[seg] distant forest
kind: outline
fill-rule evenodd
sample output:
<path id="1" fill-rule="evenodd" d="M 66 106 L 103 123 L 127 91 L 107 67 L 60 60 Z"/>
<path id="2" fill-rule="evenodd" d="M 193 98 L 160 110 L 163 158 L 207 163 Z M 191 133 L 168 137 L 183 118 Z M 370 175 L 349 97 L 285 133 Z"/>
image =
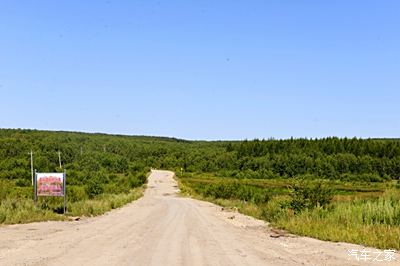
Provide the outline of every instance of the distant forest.
<path id="1" fill-rule="evenodd" d="M 61 152 L 62 165 L 67 171 L 67 183 L 80 186 L 94 175 L 101 176 L 101 183 L 106 183 L 121 174 L 127 175 L 148 170 L 150 167 L 190 172 L 207 172 L 234 178 L 257 178 L 262 179 L 299 177 L 311 179 L 322 179 L 377 182 L 400 178 L 400 141 L 395 139 L 353 139 L 341 138 L 269 140 L 221 141 L 208 142 L 204 141 L 188 141 L 170 138 L 97 134 L 10 129 L 0 129 L 0 179 L 14 180 L 18 186 L 30 186 L 30 150 L 34 152 L 34 168 L 41 172 L 60 171 L 58 153 Z"/>

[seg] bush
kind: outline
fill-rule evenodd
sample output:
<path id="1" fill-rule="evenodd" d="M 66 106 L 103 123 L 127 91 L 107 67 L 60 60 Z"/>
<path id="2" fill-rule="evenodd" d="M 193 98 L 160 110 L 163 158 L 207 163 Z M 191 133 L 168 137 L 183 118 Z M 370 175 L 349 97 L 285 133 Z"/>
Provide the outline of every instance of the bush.
<path id="1" fill-rule="evenodd" d="M 143 173 L 142 173 L 135 175 L 129 174 L 129 184 L 130 188 L 133 188 L 138 187 L 146 183 L 147 179 L 146 175 Z"/>
<path id="2" fill-rule="evenodd" d="M 21 198 L 28 199 L 33 199 L 34 195 L 34 189 L 31 185 L 30 187 L 13 187 L 9 192 L 8 198 L 21 199 Z"/>
<path id="3" fill-rule="evenodd" d="M 128 193 L 130 190 L 130 188 L 127 183 L 126 178 L 121 178 L 121 180 L 123 180 L 117 183 L 112 183 L 104 185 L 104 193 L 107 194 L 115 194 Z"/>
<path id="4" fill-rule="evenodd" d="M 260 204 L 268 202 L 270 198 L 270 195 L 268 193 L 259 191 L 260 192 L 253 193 L 251 201 L 255 203 L 256 204 Z"/>
<path id="5" fill-rule="evenodd" d="M 333 191 L 325 186 L 320 182 L 315 184 L 308 182 L 301 181 L 293 186 L 291 193 L 292 198 L 291 203 L 291 207 L 296 213 L 300 212 L 305 209 L 311 209 L 318 206 L 322 207 L 327 205 L 331 202 L 333 195 Z"/>
<path id="6" fill-rule="evenodd" d="M 11 182 L 7 180 L 1 180 L 0 178 L 0 201 L 6 199 L 12 188 Z"/>
<path id="7" fill-rule="evenodd" d="M 291 213 L 289 207 L 290 207 L 291 199 L 287 196 L 275 196 L 270 200 L 262 210 L 262 212 L 261 217 L 265 220 L 269 221 L 270 222 L 275 222 L 290 215 Z"/>
<path id="8" fill-rule="evenodd" d="M 17 179 L 15 183 L 17 185 L 15 186 L 24 187 L 28 187 L 32 185 L 32 181 L 29 179 Z"/>
<path id="9" fill-rule="evenodd" d="M 86 192 L 90 199 L 94 198 L 96 196 L 103 193 L 104 190 L 102 184 L 100 180 L 100 176 L 99 175 L 95 175 L 93 176 L 87 180 L 86 187 Z"/>
<path id="10" fill-rule="evenodd" d="M 83 186 L 68 186 L 66 187 L 67 191 L 67 200 L 70 202 L 76 202 L 80 201 L 85 200 L 89 197 L 88 196 L 86 193 L 85 187 Z"/>

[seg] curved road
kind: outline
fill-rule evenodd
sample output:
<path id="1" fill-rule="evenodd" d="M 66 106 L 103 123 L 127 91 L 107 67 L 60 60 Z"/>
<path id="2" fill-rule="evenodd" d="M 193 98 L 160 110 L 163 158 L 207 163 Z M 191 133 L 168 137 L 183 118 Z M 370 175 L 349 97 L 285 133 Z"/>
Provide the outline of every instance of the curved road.
<path id="1" fill-rule="evenodd" d="M 350 244 L 325 242 L 309 238 L 289 236 L 272 239 L 268 227 L 261 221 L 237 213 L 222 211 L 221 207 L 205 202 L 176 196 L 178 189 L 172 172 L 154 170 L 149 178 L 148 188 L 142 198 L 124 207 L 101 216 L 74 222 L 48 222 L 0 227 L 0 265 L 345 265 L 358 265 L 355 259 L 349 258 L 347 249 L 362 249 L 362 247 Z M 389 265 L 384 263 L 378 263 L 374 265 Z M 363 261 L 360 265 L 369 265 Z"/>

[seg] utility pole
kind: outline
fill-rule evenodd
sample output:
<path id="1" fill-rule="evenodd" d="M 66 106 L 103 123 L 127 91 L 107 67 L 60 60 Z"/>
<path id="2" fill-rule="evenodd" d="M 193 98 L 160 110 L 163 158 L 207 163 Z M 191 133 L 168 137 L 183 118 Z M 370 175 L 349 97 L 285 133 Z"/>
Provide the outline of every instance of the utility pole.
<path id="1" fill-rule="evenodd" d="M 59 163 L 60 170 L 62 168 L 61 161 L 61 153 L 62 152 L 58 151 Z"/>
<path id="2" fill-rule="evenodd" d="M 83 153 L 83 149 L 81 145 L 80 150 L 80 154 L 82 157 Z"/>
<path id="3" fill-rule="evenodd" d="M 33 152 L 31 149 L 30 153 L 27 154 L 30 154 L 31 166 L 31 173 L 32 187 L 34 183 L 33 184 L 34 180 L 34 176 L 33 165 Z"/>

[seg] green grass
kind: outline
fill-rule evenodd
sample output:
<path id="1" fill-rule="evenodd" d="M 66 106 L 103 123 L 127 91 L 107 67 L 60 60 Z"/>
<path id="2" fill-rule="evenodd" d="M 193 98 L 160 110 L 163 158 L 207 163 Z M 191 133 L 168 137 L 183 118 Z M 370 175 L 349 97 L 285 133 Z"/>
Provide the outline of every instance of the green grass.
<path id="1" fill-rule="evenodd" d="M 293 180 L 234 180 L 207 175 L 203 179 L 201 175 L 179 176 L 179 183 L 182 193 L 200 199 L 210 201 L 228 208 L 237 208 L 238 212 L 271 222 L 272 226 L 284 229 L 295 234 L 312 237 L 324 240 L 354 243 L 384 249 L 394 248 L 400 250 L 400 191 L 393 182 L 368 184 L 369 183 L 344 183 L 327 181 L 325 185 L 332 189 L 333 193 L 332 201 L 325 206 L 308 207 L 298 212 L 293 211 L 293 201 L 298 199 L 291 188 L 296 184 Z M 253 186 L 257 188 L 261 187 L 270 195 L 265 203 L 252 200 L 244 200 L 237 194 L 240 189 L 230 195 L 224 194 L 220 195 L 207 192 L 207 188 L 215 187 L 222 186 L 223 183 L 228 188 L 234 184 L 244 187 Z M 313 186 L 315 181 L 303 184 L 304 185 Z M 229 193 L 230 189 L 226 189 L 222 192 Z"/>
<path id="2" fill-rule="evenodd" d="M 128 193 L 112 194 L 104 194 L 96 196 L 95 198 L 72 202 L 67 202 L 67 216 L 60 214 L 62 207 L 62 198 L 40 198 L 36 208 L 32 199 L 22 198 L 13 198 L 3 199 L 0 204 L 0 224 L 16 224 L 55 220 L 55 221 L 68 220 L 68 216 L 94 216 L 103 214 L 108 211 L 118 208 L 126 204 L 139 198 L 143 195 L 144 186 L 131 189 Z"/>
<path id="3" fill-rule="evenodd" d="M 104 194 L 94 199 L 82 201 L 83 202 L 75 202 L 68 204 L 69 215 L 76 216 L 94 216 L 102 214 L 113 209 L 118 208 L 139 198 L 142 197 L 144 190 L 144 186 L 132 189 L 129 193 L 115 194 Z"/>
<path id="4" fill-rule="evenodd" d="M 65 217 L 56 213 L 51 210 L 47 209 L 35 208 L 33 200 L 23 199 L 7 199 L 1 201 L 0 208 L 0 224 L 10 224 L 27 223 L 40 221 L 57 220 L 64 220 Z"/>
<path id="5" fill-rule="evenodd" d="M 293 233 L 301 235 L 309 236 L 325 240 L 350 242 L 384 249 L 391 248 L 400 249 L 400 200 L 399 191 L 390 190 L 377 199 L 368 199 L 356 200 L 348 202 L 334 202 L 327 208 L 315 208 L 310 210 L 306 210 L 297 215 L 283 215 L 275 220 L 274 224 L 279 227 L 284 228 Z M 265 213 L 266 218 L 274 211 Z"/>

